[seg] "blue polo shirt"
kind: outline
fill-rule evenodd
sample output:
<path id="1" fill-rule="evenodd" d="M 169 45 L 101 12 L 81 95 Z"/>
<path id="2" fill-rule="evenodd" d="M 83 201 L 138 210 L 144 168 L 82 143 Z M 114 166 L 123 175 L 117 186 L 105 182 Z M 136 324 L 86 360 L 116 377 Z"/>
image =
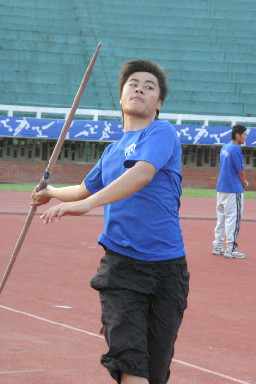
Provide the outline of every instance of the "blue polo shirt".
<path id="1" fill-rule="evenodd" d="M 156 120 L 146 128 L 138 131 L 126 131 L 120 141 L 110 144 L 105 150 L 98 162 L 84 180 L 86 188 L 93 194 L 107 186 L 124 173 L 138 161 L 146 161 L 154 165 L 156 173 L 151 182 L 139 191 L 120 201 L 104 206 L 104 233 L 99 236 L 99 243 L 113 251 L 136 259 L 150 261 L 167 260 L 184 256 L 185 252 L 179 218 L 179 213 L 181 189 L 181 147 L 176 130 L 167 120 Z"/>
<path id="2" fill-rule="evenodd" d="M 220 155 L 219 176 L 216 190 L 219 192 L 234 193 L 243 193 L 243 186 L 238 174 L 242 170 L 244 169 L 244 159 L 242 151 L 240 147 L 236 144 L 231 141 L 224 145 L 221 150 Z"/>

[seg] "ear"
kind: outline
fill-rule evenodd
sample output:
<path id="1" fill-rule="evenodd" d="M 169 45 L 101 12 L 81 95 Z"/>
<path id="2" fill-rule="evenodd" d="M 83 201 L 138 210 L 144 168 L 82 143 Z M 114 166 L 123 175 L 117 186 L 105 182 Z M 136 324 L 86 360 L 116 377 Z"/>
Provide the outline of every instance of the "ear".
<path id="1" fill-rule="evenodd" d="M 159 100 L 157 104 L 156 109 L 158 111 L 160 111 L 162 103 L 162 100 Z"/>

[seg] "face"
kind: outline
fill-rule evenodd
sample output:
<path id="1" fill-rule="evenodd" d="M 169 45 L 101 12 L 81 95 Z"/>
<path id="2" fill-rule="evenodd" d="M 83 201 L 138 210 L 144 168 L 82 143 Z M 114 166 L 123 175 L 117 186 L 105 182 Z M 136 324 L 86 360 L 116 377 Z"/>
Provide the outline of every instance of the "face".
<path id="1" fill-rule="evenodd" d="M 124 85 L 122 95 L 120 99 L 120 103 L 124 114 L 138 116 L 148 118 L 152 117 L 152 121 L 155 119 L 156 111 L 160 109 L 162 102 L 159 98 L 160 94 L 160 90 L 157 78 L 153 74 L 146 72 L 136 72 L 129 76 L 127 81 Z"/>
<path id="2" fill-rule="evenodd" d="M 236 140 L 237 140 L 239 144 L 244 144 L 247 138 L 246 131 L 244 133 L 240 135 L 240 134 L 237 133 L 236 136 Z"/>

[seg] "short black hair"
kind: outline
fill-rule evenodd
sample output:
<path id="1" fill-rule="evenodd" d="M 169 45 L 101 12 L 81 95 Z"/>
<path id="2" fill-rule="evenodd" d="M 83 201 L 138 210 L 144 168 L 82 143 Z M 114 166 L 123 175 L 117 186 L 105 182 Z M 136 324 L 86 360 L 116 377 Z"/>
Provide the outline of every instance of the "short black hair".
<path id="1" fill-rule="evenodd" d="M 246 127 L 243 125 L 237 124 L 233 126 L 232 129 L 231 139 L 234 140 L 236 140 L 236 136 L 237 132 L 240 136 L 246 131 Z"/>
<path id="2" fill-rule="evenodd" d="M 136 60 L 130 61 L 124 63 L 121 67 L 119 73 L 119 94 L 121 98 L 124 85 L 128 79 L 130 75 L 136 72 L 148 72 L 152 74 L 157 78 L 160 90 L 160 100 L 163 102 L 168 92 L 167 77 L 165 70 L 161 68 L 159 64 L 153 61 L 145 59 L 140 59 Z"/>

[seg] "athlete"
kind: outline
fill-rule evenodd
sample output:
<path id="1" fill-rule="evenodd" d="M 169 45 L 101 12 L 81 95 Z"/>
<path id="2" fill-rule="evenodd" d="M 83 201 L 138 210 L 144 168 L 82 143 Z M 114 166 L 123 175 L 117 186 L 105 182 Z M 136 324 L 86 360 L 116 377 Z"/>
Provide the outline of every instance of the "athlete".
<path id="1" fill-rule="evenodd" d="M 217 215 L 217 224 L 215 228 L 215 239 L 213 242 L 213 255 L 223 255 L 227 258 L 246 258 L 245 254 L 237 251 L 238 244 L 236 242 L 239 233 L 241 217 L 243 208 L 244 194 L 244 190 L 249 184 L 246 179 L 244 167 L 244 157 L 240 145 L 245 143 L 246 139 L 246 127 L 242 125 L 235 125 L 232 129 L 231 141 L 223 146 L 220 153 L 220 159 L 219 176 L 216 191 L 217 189 L 217 205 L 216 209 Z M 223 245 L 225 234 L 226 236 L 226 250 L 224 250 Z"/>
<path id="2" fill-rule="evenodd" d="M 34 205 L 42 205 L 54 197 L 64 202 L 48 209 L 41 217 L 45 225 L 68 214 L 75 215 L 82 215 L 99 206 L 104 206 L 104 233 L 100 234 L 98 242 L 105 248 L 105 255 L 102 259 L 97 274 L 91 279 L 91 286 L 99 292 L 101 304 L 104 335 L 109 348 L 108 352 L 101 357 L 101 362 L 117 382 L 123 384 L 166 384 L 170 374 L 170 366 L 174 351 L 174 345 L 187 303 L 189 284 L 189 276 L 179 218 L 181 187 L 181 146 L 175 128 L 167 121 L 158 119 L 159 111 L 168 91 L 166 73 L 157 63 L 147 60 L 136 60 L 122 64 L 119 81 L 120 102 L 122 110 L 124 134 L 120 141 L 110 144 L 105 150 L 101 158 L 84 180 L 81 185 L 62 188 L 49 187 L 39 192 L 35 189 L 32 195 Z"/>

